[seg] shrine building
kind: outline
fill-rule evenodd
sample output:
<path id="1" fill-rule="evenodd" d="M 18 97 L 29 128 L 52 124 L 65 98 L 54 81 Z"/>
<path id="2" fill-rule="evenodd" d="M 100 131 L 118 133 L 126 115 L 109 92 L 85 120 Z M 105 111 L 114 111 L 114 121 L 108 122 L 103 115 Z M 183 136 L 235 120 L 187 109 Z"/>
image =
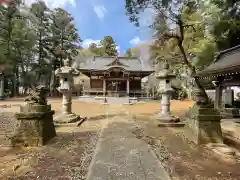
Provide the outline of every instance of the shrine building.
<path id="1" fill-rule="evenodd" d="M 88 88 L 84 88 L 83 91 L 84 94 L 92 95 L 115 96 L 119 97 L 122 96 L 141 96 L 142 92 L 141 82 L 142 78 L 148 76 L 154 72 L 151 67 L 143 63 L 140 58 L 134 57 L 114 57 L 94 56 L 85 63 L 78 68 L 81 73 L 89 77 L 89 82 L 90 84 Z"/>
<path id="2" fill-rule="evenodd" d="M 233 114 L 233 116 L 239 116 L 240 101 L 239 97 L 234 99 L 234 94 L 232 89 L 229 89 L 233 86 L 240 86 L 240 45 L 231 48 L 218 52 L 213 63 L 211 64 L 201 72 L 197 73 L 197 78 L 202 79 L 208 79 L 212 81 L 215 86 L 215 97 L 213 98 L 215 102 L 215 108 L 225 108 L 225 110 L 227 110 L 229 114 Z"/>

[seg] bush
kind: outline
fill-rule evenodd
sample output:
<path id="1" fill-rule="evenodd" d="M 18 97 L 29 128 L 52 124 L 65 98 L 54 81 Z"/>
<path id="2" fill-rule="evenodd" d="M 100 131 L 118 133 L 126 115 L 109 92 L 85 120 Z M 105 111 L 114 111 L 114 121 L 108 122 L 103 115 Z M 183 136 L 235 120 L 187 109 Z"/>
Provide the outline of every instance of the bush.
<path id="1" fill-rule="evenodd" d="M 173 94 L 173 99 L 182 100 L 186 99 L 187 97 L 187 93 L 183 88 L 173 87 L 172 87 L 174 91 Z"/>

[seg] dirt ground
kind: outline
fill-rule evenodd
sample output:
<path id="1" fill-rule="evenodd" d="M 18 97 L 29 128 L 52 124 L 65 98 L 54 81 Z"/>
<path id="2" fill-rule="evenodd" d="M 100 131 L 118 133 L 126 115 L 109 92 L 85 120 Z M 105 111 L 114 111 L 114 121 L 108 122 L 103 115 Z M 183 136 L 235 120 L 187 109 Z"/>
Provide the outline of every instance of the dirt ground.
<path id="1" fill-rule="evenodd" d="M 109 105 L 102 105 L 98 103 L 93 103 L 83 102 L 76 100 L 73 101 L 72 111 L 77 114 L 88 117 L 93 117 L 103 115 L 109 107 Z M 157 112 L 159 112 L 161 107 L 160 102 L 156 101 L 152 101 L 154 102 L 141 103 L 132 105 L 124 105 L 124 109 L 125 107 L 131 114 L 136 115 L 141 115 L 153 114 Z M 172 102 L 171 100 L 171 109 L 173 113 L 173 114 L 177 114 L 183 111 L 185 111 L 194 103 L 191 101 L 177 101 L 173 100 Z M 48 102 L 52 105 L 52 109 L 56 111 L 56 113 L 60 112 L 61 110 L 61 99 L 59 98 L 49 98 Z M 18 98 L 16 99 L 12 99 L 5 101 L 0 101 L 0 105 L 9 104 L 19 104 L 23 102 L 23 98 Z"/>
<path id="2" fill-rule="evenodd" d="M 150 115 L 155 113 L 160 112 L 161 106 L 160 101 L 152 101 L 154 102 L 140 103 L 133 105 L 124 105 L 126 109 L 128 109 L 129 112 L 134 115 Z M 193 101 L 180 101 L 172 100 L 171 103 L 171 110 L 173 114 L 178 116 L 179 114 L 180 113 L 184 111 L 185 112 L 191 105 L 192 107 Z"/>
<path id="3" fill-rule="evenodd" d="M 109 105 L 102 105 L 98 103 L 91 103 L 76 101 L 74 101 L 73 104 L 72 111 L 77 114 L 88 117 L 94 117 L 105 114 L 109 107 Z M 148 115 L 156 113 L 156 112 L 160 112 L 160 108 L 161 108 L 160 102 L 154 101 L 155 102 L 142 103 L 131 105 L 123 105 L 125 109 L 126 109 L 133 115 Z M 172 101 L 171 104 L 171 109 L 173 114 L 177 115 L 182 112 L 187 110 L 193 103 L 192 101 Z M 52 102 L 50 101 L 52 108 L 58 112 L 61 110 L 61 103 L 59 102 L 54 101 Z"/>
<path id="4" fill-rule="evenodd" d="M 73 128 L 57 129 L 59 135 L 45 147 L 35 149 L 13 150 L 5 151 L 0 149 L 0 180 L 2 173 L 10 175 L 9 179 L 23 180 L 32 179 L 51 179 L 62 180 L 75 179 L 83 179 L 86 174 L 87 165 L 88 166 L 98 138 L 98 131 L 101 127 L 89 128 L 90 123 L 93 127 L 98 121 L 90 121 L 79 128 Z M 182 138 L 182 129 L 160 128 L 154 127 L 145 122 L 136 122 L 140 127 L 133 132 L 139 137 L 147 141 L 159 155 L 158 156 L 174 180 L 236 180 L 240 179 L 240 174 L 239 170 L 240 164 L 228 164 L 213 156 L 212 152 L 202 147 L 196 146 Z M 97 117 L 106 114 L 110 107 L 109 105 L 103 105 L 95 103 L 90 103 L 73 101 L 72 111 L 77 114 L 91 118 Z M 133 105 L 124 105 L 124 107 L 131 115 L 151 115 L 160 111 L 160 102 L 155 102 L 141 103 Z M 171 105 L 172 113 L 177 116 L 182 117 L 186 111 L 193 103 L 192 101 L 172 101 Z M 50 99 L 51 106 L 58 114 L 61 110 L 61 103 L 59 99 Z M 32 157 L 30 162 L 23 166 L 26 168 L 17 167 L 28 157 Z M 48 176 L 43 169 L 48 167 Z M 153 138 L 158 144 L 150 143 Z M 119 112 L 110 112 L 115 115 Z"/>
<path id="5" fill-rule="evenodd" d="M 159 159 L 169 173 L 173 180 L 240 180 L 240 163 L 232 163 L 224 161 L 214 155 L 213 152 L 207 149 L 203 146 L 197 146 L 183 138 L 183 129 L 168 128 L 164 127 L 164 128 L 155 127 L 149 124 L 147 124 L 135 129 L 133 132 L 139 138 L 144 140 L 151 145 Z"/>
<path id="6" fill-rule="evenodd" d="M 75 128 L 71 127 L 64 130 L 63 128 L 57 128 L 57 137 L 49 141 L 47 145 L 42 147 L 37 148 L 33 148 L 11 149 L 0 149 L 0 179 L 7 180 L 33 180 L 37 179 L 42 180 L 84 180 L 88 170 L 88 167 L 91 161 L 99 135 L 99 133 L 96 129 L 94 130 L 89 128 L 85 130 L 79 128 L 79 127 Z"/>

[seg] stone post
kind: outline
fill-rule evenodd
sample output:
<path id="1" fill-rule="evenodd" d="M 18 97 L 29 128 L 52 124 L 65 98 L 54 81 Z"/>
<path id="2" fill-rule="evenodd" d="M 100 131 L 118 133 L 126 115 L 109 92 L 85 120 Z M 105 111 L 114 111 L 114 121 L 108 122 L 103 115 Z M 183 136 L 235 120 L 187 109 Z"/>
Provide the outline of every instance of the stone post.
<path id="1" fill-rule="evenodd" d="M 61 114 L 57 116 L 54 120 L 58 123 L 72 123 L 76 122 L 80 120 L 80 116 L 76 115 L 77 114 L 72 113 L 72 91 L 74 83 L 73 78 L 75 76 L 79 75 L 79 72 L 75 69 L 70 66 L 70 63 L 68 59 L 67 59 L 65 60 L 64 61 L 64 66 L 60 68 L 55 71 L 56 76 L 59 76 L 60 78 L 60 87 L 58 87 L 58 90 L 61 94 L 62 92 L 62 110 Z"/>
<path id="2" fill-rule="evenodd" d="M 178 117 L 172 116 L 170 110 L 170 96 L 173 91 L 170 84 L 171 79 L 175 78 L 176 77 L 169 69 L 169 64 L 165 63 L 161 72 L 157 74 L 156 73 L 156 78 L 160 80 L 159 87 L 159 93 L 161 93 L 161 112 L 155 116 L 154 117 L 155 121 L 157 124 L 161 123 L 173 123 L 178 122 L 180 121 Z"/>
<path id="3" fill-rule="evenodd" d="M 16 129 L 12 137 L 11 138 L 12 146 L 41 146 L 46 144 L 46 142 L 56 136 L 55 125 L 54 127 L 53 118 L 54 111 L 52 110 L 51 109 L 51 105 L 48 105 L 46 99 L 46 95 L 47 89 L 43 86 L 38 86 L 34 92 L 28 97 L 24 100 L 28 103 L 25 105 L 21 107 L 21 112 L 15 114 L 16 117 L 19 122 L 19 125 Z"/>
<path id="4" fill-rule="evenodd" d="M 4 95 L 4 75 L 2 72 L 0 75 L 0 100 L 4 100 L 5 96 Z"/>

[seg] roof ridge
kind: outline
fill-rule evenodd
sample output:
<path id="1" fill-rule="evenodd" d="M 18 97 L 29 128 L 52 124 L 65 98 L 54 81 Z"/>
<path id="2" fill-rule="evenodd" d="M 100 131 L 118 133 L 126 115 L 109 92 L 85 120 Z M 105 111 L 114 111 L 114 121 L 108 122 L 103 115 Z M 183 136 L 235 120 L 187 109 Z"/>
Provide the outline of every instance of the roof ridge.
<path id="1" fill-rule="evenodd" d="M 94 59 L 99 57 L 102 58 L 113 58 L 126 59 L 139 59 L 139 57 L 137 56 L 128 57 L 124 56 L 106 56 L 94 55 Z"/>
<path id="2" fill-rule="evenodd" d="M 220 58 L 220 57 L 226 55 L 224 56 L 229 55 L 235 53 L 236 51 L 240 49 L 240 45 L 236 45 L 236 46 L 223 50 L 216 53 L 215 54 L 215 58 L 214 63 L 218 61 Z"/>

